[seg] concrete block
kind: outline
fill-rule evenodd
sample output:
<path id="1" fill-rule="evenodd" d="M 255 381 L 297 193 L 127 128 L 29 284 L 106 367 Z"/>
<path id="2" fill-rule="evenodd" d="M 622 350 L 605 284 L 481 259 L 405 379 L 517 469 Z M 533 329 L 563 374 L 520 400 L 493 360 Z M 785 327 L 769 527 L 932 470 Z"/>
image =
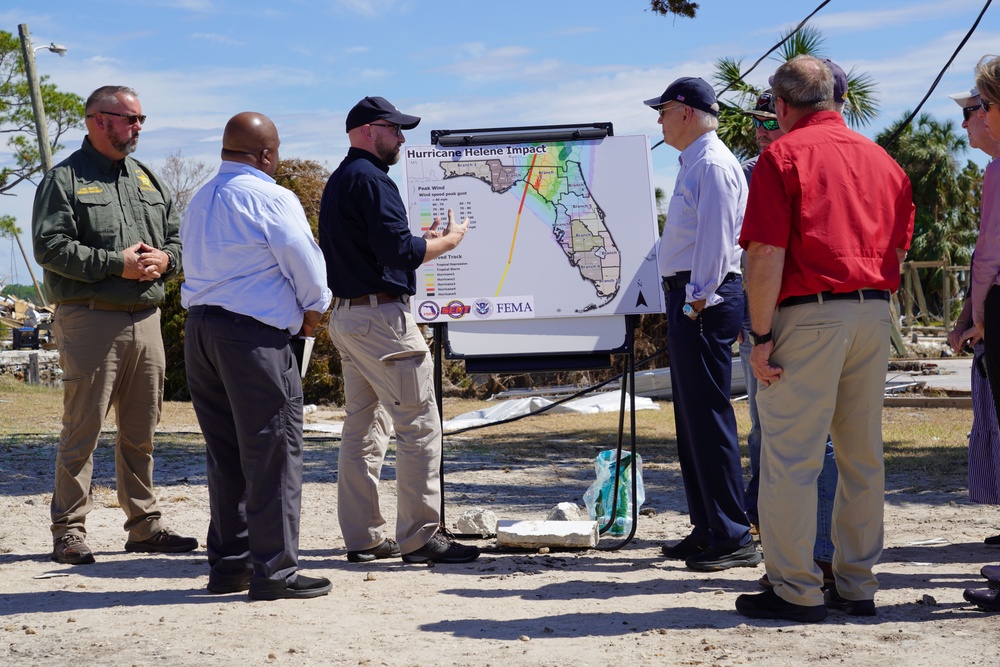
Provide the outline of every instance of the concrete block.
<path id="1" fill-rule="evenodd" d="M 598 525 L 593 521 L 545 521 L 501 520 L 496 524 L 497 546 L 535 549 L 542 547 L 581 548 L 592 548 L 597 546 L 599 540 Z"/>
<path id="2" fill-rule="evenodd" d="M 579 521 L 583 518 L 581 515 L 581 508 L 574 503 L 568 502 L 561 502 L 554 508 L 550 512 L 546 519 L 548 521 Z"/>
<path id="3" fill-rule="evenodd" d="M 455 522 L 455 527 L 458 533 L 470 535 L 480 535 L 483 537 L 488 537 L 496 534 L 497 524 L 497 519 L 495 514 L 492 510 L 479 508 L 466 510 Z"/>

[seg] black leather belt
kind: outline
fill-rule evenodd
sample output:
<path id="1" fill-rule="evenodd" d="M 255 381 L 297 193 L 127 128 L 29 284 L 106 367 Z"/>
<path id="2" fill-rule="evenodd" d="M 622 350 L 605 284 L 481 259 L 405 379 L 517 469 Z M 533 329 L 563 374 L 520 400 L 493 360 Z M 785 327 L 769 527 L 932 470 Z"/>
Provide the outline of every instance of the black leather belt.
<path id="1" fill-rule="evenodd" d="M 690 281 L 691 271 L 682 271 L 670 276 L 662 277 L 662 283 L 664 291 L 671 291 L 684 288 Z M 729 272 L 725 277 L 724 282 L 738 278 L 739 274 Z"/>
<path id="2" fill-rule="evenodd" d="M 778 304 L 779 308 L 812 303 L 820 303 L 833 300 L 849 300 L 861 302 L 868 300 L 877 300 L 888 301 L 890 298 L 890 292 L 885 290 L 865 289 L 850 292 L 836 293 L 825 291 L 821 293 L 801 296 L 795 296 L 789 297 L 783 300 Z"/>
<path id="3" fill-rule="evenodd" d="M 61 301 L 58 305 L 82 305 L 86 306 L 92 310 L 134 313 L 156 308 L 156 304 L 116 304 L 108 302 L 99 301 L 95 299 L 78 299 Z"/>

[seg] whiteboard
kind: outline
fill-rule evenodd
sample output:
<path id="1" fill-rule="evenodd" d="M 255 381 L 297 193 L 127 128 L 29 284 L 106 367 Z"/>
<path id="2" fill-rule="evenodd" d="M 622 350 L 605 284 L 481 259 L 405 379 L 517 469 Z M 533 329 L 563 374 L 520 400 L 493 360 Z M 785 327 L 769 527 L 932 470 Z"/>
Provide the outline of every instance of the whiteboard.
<path id="1" fill-rule="evenodd" d="M 450 323 L 445 326 L 445 339 L 448 356 L 453 358 L 514 356 L 521 355 L 546 355 L 576 353 L 607 353 L 622 350 L 627 340 L 628 319 L 623 316 L 593 316 L 585 318 L 550 318 L 531 320 L 504 320 L 489 322 L 474 322 Z"/>

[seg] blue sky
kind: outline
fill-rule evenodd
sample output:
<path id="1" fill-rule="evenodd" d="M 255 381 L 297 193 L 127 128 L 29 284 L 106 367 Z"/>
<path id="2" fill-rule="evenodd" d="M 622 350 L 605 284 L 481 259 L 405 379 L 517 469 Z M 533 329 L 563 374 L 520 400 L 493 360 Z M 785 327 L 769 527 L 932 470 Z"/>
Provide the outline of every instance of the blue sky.
<path id="1" fill-rule="evenodd" d="M 617 135 L 646 134 L 659 140 L 655 116 L 640 101 L 657 95 L 678 76 L 710 76 L 719 56 L 742 57 L 747 68 L 787 30 L 803 19 L 820 1 L 751 3 L 741 0 L 702 0 L 697 19 L 669 19 L 648 12 L 649 0 L 509 0 L 499 3 L 446 0 L 349 0 L 261 2 L 254 0 L 103 0 L 97 4 L 63 0 L 10 0 L 0 7 L 0 28 L 17 35 L 18 24 L 28 23 L 35 46 L 55 42 L 70 49 L 64 58 L 43 50 L 36 53 L 37 68 L 61 89 L 86 97 L 97 86 L 114 83 L 135 87 L 148 117 L 135 157 L 155 166 L 176 149 L 215 168 L 224 124 L 237 111 L 261 111 L 275 120 L 282 138 L 281 156 L 314 159 L 334 169 L 348 148 L 343 119 L 351 106 L 364 95 L 381 95 L 424 121 L 406 136 L 411 145 L 429 143 L 429 130 L 611 121 Z M 986 0 L 833 0 L 810 22 L 826 36 L 824 52 L 845 68 L 868 72 L 876 82 L 882 115 L 862 132 L 871 136 L 916 105 L 974 20 Z M 958 108 L 946 95 L 971 86 L 973 65 L 986 53 L 1000 53 L 1000 7 L 992 7 L 923 110 L 941 118 L 961 119 Z M 24 185 L 0 200 L 0 213 L 16 216 L 28 252 L 33 185 Z M 24 284 L 31 281 L 17 248 L 5 239 L 0 242 L 0 277 Z M 677 151 L 663 145 L 653 152 L 654 185 L 670 190 L 675 176 Z M 762 85 L 778 63 L 766 60 L 747 79 Z M 56 163 L 80 146 L 83 131 L 67 136 Z M 985 156 L 970 152 L 967 156 L 983 164 Z"/>

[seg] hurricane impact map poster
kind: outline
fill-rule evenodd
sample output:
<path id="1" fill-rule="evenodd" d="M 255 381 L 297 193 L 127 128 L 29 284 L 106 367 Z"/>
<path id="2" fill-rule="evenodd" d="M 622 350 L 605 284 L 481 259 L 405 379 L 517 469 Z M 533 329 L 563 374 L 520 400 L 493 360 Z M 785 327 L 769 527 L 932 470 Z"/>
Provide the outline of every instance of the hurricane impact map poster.
<path id="1" fill-rule="evenodd" d="M 657 223 L 647 136 L 612 136 L 597 140 L 561 141 L 457 147 L 403 145 L 402 158 L 409 221 L 414 234 L 422 235 L 438 216 L 445 225 L 450 207 L 458 220 L 470 218 L 470 228 L 459 247 L 417 269 L 417 291 L 412 303 L 414 316 L 420 323 L 654 313 L 664 311 L 656 259 Z"/>

